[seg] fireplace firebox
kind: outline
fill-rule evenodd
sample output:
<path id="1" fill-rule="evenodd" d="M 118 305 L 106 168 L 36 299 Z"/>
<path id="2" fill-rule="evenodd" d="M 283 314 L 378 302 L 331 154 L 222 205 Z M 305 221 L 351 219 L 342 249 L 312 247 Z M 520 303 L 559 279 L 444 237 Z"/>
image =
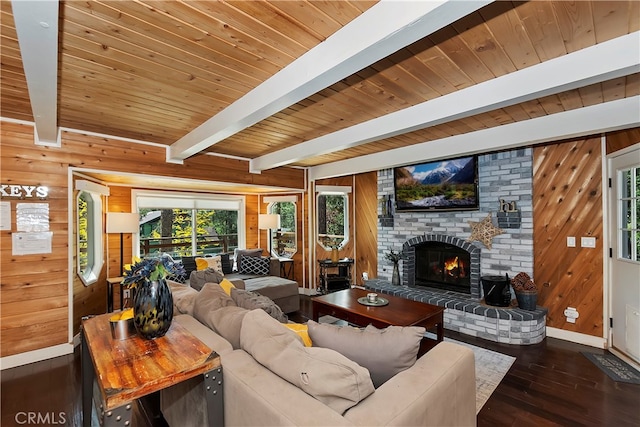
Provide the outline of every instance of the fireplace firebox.
<path id="1" fill-rule="evenodd" d="M 470 256 L 469 252 L 450 244 L 432 241 L 415 246 L 415 285 L 420 286 L 425 286 L 458 292 L 470 294 Z"/>

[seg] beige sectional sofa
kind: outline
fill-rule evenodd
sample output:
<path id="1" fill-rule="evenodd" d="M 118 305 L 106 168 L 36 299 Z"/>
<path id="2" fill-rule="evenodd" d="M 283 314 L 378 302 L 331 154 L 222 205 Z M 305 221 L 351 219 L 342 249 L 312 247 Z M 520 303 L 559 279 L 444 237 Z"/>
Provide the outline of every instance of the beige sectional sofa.
<path id="1" fill-rule="evenodd" d="M 300 310 L 300 302 L 299 298 L 298 283 L 295 281 L 280 277 L 280 263 L 278 258 L 271 258 L 266 260 L 268 265 L 268 274 L 265 269 L 265 274 L 249 273 L 238 272 L 239 269 L 223 271 L 224 277 L 243 289 L 256 292 L 268 297 L 272 300 L 286 313 L 294 312 Z M 206 281 L 213 281 L 218 282 L 222 279 L 222 275 L 206 274 L 202 271 L 193 270 L 188 272 L 189 279 L 186 283 L 188 284 L 193 283 L 192 287 L 200 289 Z M 236 250 L 234 257 L 238 259 L 245 257 L 264 258 L 262 249 L 249 249 L 247 250 Z M 203 277 L 198 281 L 195 276 Z M 240 265 L 240 262 L 236 262 L 235 265 Z"/>
<path id="2" fill-rule="evenodd" d="M 207 284 L 201 292 L 173 286 L 176 315 L 174 319 L 220 355 L 223 369 L 224 412 L 225 426 L 301 426 L 305 425 L 328 426 L 348 425 L 363 426 L 476 426 L 474 357 L 472 350 L 447 342 L 440 343 L 405 370 L 396 374 L 374 390 L 368 370 L 329 348 L 305 347 L 301 338 L 261 309 L 247 310 L 239 307 L 213 284 Z M 202 379 L 195 378 L 162 391 L 161 397 L 163 414 L 171 426 L 207 426 Z"/>

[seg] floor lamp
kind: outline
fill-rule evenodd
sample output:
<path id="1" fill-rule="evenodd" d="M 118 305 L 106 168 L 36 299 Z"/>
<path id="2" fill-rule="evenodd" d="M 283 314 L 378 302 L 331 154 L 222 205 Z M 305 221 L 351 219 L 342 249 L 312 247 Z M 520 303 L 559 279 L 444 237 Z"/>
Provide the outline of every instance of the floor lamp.
<path id="1" fill-rule="evenodd" d="M 271 230 L 280 228 L 280 214 L 259 214 L 258 221 L 258 228 L 262 230 Z M 269 232 L 267 232 L 269 243 L 269 257 L 273 256 L 272 255 L 272 238 Z"/>
<path id="2" fill-rule="evenodd" d="M 106 232 L 110 234 L 120 233 L 120 276 L 123 276 L 124 272 L 123 251 L 123 233 L 139 233 L 139 217 L 138 213 L 118 213 L 108 212 L 107 217 Z"/>

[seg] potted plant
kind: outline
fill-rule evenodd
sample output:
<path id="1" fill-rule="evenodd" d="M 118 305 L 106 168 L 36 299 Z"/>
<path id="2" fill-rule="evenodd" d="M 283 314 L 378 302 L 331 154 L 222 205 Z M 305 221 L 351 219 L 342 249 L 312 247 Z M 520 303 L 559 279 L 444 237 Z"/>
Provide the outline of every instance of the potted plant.
<path id="1" fill-rule="evenodd" d="M 401 284 L 399 270 L 399 260 L 407 258 L 403 251 L 395 252 L 392 248 L 384 257 L 393 264 L 392 280 L 391 283 L 397 286 Z"/>
<path id="2" fill-rule="evenodd" d="M 170 327 L 173 316 L 173 301 L 171 292 L 166 281 L 167 274 L 180 275 L 184 274 L 184 269 L 181 263 L 177 263 L 167 253 L 157 257 L 146 258 L 134 263 L 129 269 L 125 270 L 123 284 L 134 290 L 133 309 L 135 329 L 144 338 L 151 339 L 164 336 Z"/>
<path id="3" fill-rule="evenodd" d="M 531 278 L 527 273 L 521 272 L 511 279 L 511 285 L 515 293 L 519 308 L 526 310 L 533 311 L 536 309 L 537 301 L 537 289 L 535 284 Z"/>

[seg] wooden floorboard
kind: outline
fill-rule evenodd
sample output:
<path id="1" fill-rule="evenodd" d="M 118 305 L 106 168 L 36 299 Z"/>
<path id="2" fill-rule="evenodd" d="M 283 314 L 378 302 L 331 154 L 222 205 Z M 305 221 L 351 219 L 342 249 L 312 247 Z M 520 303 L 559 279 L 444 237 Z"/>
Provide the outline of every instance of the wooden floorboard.
<path id="1" fill-rule="evenodd" d="M 496 343 L 445 330 L 445 336 L 516 357 L 514 364 L 478 415 L 478 426 L 636 426 L 640 425 L 640 386 L 613 381 L 582 355 L 580 351 L 603 352 L 605 351 L 548 337 L 540 344 L 521 346 Z M 79 350 L 74 354 L 1 371 L 1 408 L 0 423 L 3 427 L 24 425 L 22 413 L 33 413 L 59 417 L 63 414 L 66 426 L 81 426 L 81 387 Z M 311 315 L 310 297 L 301 296 L 301 310 L 289 316 L 292 321 L 305 322 Z M 138 419 L 138 425 L 145 424 Z"/>

